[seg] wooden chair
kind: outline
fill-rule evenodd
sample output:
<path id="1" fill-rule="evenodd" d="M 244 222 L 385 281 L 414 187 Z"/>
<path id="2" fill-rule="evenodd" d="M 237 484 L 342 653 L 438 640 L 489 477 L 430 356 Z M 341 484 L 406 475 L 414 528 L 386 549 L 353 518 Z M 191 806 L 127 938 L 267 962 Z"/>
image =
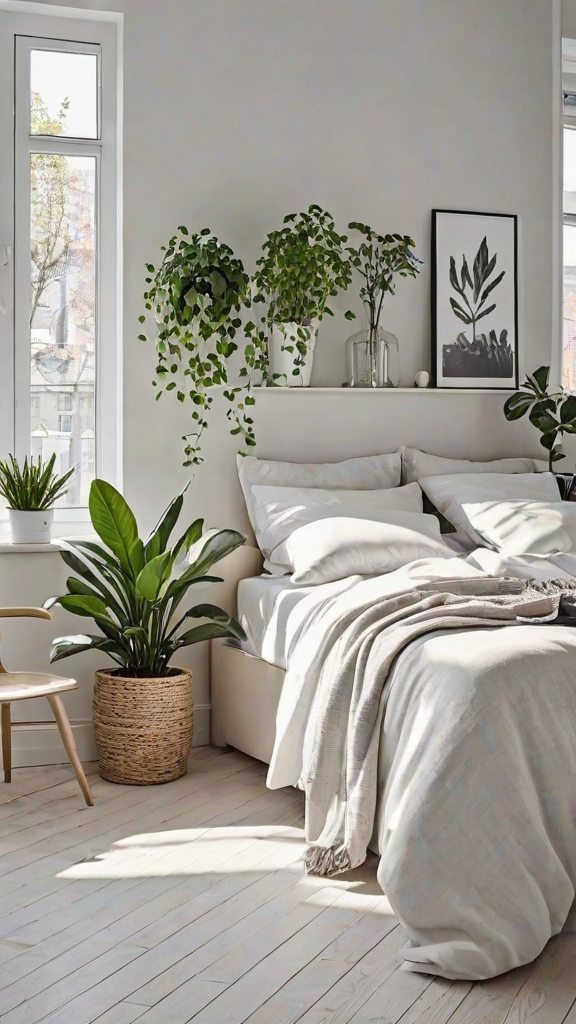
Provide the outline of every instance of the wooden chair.
<path id="1" fill-rule="evenodd" d="M 94 801 L 77 750 L 69 720 L 60 696 L 63 692 L 78 689 L 76 680 L 44 673 L 10 672 L 5 669 L 0 660 L 0 695 L 2 747 L 4 778 L 5 783 L 11 783 L 11 721 L 10 706 L 13 701 L 23 700 L 38 697 L 46 697 L 54 714 L 60 735 L 67 755 L 76 775 L 87 805 L 93 807 Z M 0 617 L 32 617 L 52 620 L 52 614 L 43 608 L 25 607 L 15 608 L 0 608 Z"/>

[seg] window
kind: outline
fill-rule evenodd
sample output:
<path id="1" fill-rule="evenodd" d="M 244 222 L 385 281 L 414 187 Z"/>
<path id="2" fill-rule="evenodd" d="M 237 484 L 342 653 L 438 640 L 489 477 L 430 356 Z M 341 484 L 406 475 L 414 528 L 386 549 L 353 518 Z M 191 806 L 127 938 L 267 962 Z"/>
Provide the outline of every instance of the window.
<path id="1" fill-rule="evenodd" d="M 569 41 L 563 40 L 563 64 L 562 69 L 564 112 L 563 145 L 563 325 L 562 374 L 564 387 L 572 391 L 576 391 L 576 47 Z"/>
<path id="2" fill-rule="evenodd" d="M 576 391 L 576 125 L 566 124 L 564 128 L 564 171 L 563 214 L 563 362 L 563 384 L 565 388 Z"/>
<path id="3" fill-rule="evenodd" d="M 19 458 L 27 454 L 48 458 L 55 452 L 59 471 L 77 468 L 64 503 L 72 512 L 86 507 L 90 485 L 97 473 L 119 485 L 119 344 L 118 311 L 120 307 L 118 226 L 117 99 L 116 24 L 56 17 L 28 16 L 0 11 L 0 68 L 10 58 L 15 92 L 12 98 L 12 130 L 6 133 L 8 102 L 0 101 L 1 138 L 14 137 L 11 178 L 14 182 L 12 231 L 14 259 L 5 269 L 13 272 L 13 311 L 10 356 L 0 357 L 0 457 L 13 450 Z M 1 155 L 0 176 L 6 181 L 7 160 Z M 3 229 L 0 235 L 0 268 L 2 264 L 2 241 L 10 236 Z"/>

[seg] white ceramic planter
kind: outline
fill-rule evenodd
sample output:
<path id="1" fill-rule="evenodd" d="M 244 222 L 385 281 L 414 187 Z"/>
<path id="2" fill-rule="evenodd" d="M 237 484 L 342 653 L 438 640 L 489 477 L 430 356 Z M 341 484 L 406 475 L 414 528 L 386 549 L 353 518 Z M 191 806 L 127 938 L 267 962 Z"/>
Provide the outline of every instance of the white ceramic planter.
<path id="1" fill-rule="evenodd" d="M 314 353 L 318 332 L 318 326 L 312 325 L 305 328 L 308 334 L 307 345 L 308 350 L 305 359 L 304 365 L 295 366 L 297 356 L 296 343 L 301 340 L 297 332 L 302 329 L 297 323 L 287 323 L 281 326 L 273 325 L 269 340 L 269 359 L 270 375 L 276 385 L 291 387 L 308 387 L 310 383 Z M 294 375 L 294 369 L 298 369 L 298 374 Z"/>
<path id="2" fill-rule="evenodd" d="M 8 514 L 11 532 L 12 544 L 38 544 L 49 543 L 51 539 L 51 531 L 54 514 L 53 510 L 41 511 L 27 511 L 8 509 Z"/>

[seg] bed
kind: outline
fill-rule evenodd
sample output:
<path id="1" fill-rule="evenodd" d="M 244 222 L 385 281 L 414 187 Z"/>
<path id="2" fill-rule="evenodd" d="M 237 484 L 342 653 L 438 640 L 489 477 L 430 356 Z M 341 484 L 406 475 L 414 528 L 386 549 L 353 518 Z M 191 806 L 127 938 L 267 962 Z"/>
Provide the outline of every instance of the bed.
<path id="1" fill-rule="evenodd" d="M 299 785 L 306 791 L 309 869 L 329 874 L 360 864 L 367 845 L 380 854 L 378 878 L 411 941 L 402 954 L 405 969 L 470 980 L 491 977 L 535 958 L 552 935 L 571 925 L 576 879 L 576 629 L 558 618 L 559 596 L 574 588 L 576 559 L 570 548 L 576 529 L 566 508 L 561 523 L 545 479 L 530 481 L 527 493 L 519 476 L 487 503 L 475 480 L 466 479 L 457 511 L 450 507 L 455 485 L 432 482 L 429 495 L 443 513 L 466 512 L 464 527 L 482 542 L 460 558 L 448 549 L 441 557 L 423 557 L 385 571 L 296 586 L 285 578 L 257 578 L 260 553 L 251 547 L 241 557 L 253 567 L 248 573 L 230 565 L 227 585 L 230 608 L 237 588 L 239 612 L 250 638 L 245 646 L 216 642 L 212 651 L 213 740 L 235 746 L 271 764 L 269 786 Z M 283 539 L 274 557 L 295 559 Z M 513 540 L 521 534 L 524 551 L 515 551 Z M 363 736 L 357 722 L 370 721 Z M 561 555 L 544 550 L 552 542 Z M 313 550 L 323 541 L 316 531 Z"/>

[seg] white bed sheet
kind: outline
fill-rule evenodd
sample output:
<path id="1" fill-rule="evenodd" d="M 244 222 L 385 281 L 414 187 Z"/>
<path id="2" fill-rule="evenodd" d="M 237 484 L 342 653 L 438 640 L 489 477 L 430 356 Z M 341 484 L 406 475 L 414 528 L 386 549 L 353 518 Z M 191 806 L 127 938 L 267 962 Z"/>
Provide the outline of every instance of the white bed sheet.
<path id="1" fill-rule="evenodd" d="M 288 577 L 263 576 L 241 579 L 238 588 L 238 617 L 248 637 L 248 643 L 242 646 L 263 660 L 285 670 L 293 647 L 303 634 L 316 620 L 316 616 L 325 610 L 330 599 L 357 583 L 361 577 L 356 576 L 322 585 L 298 586 L 291 583 Z"/>

